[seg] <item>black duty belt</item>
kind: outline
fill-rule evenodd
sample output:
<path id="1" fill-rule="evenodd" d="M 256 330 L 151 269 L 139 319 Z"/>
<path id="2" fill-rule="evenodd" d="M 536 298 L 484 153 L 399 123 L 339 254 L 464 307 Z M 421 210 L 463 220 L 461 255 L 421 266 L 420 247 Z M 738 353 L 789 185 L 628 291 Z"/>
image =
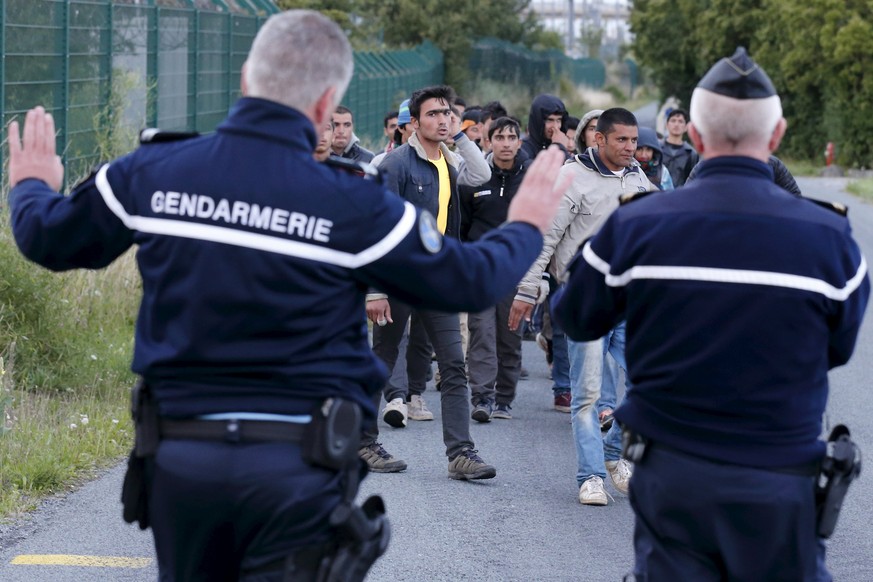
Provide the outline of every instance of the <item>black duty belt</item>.
<path id="1" fill-rule="evenodd" d="M 244 420 L 235 419 L 225 420 L 175 420 L 163 418 L 159 422 L 160 438 L 165 439 L 188 440 L 203 440 L 233 442 L 301 442 L 309 423 L 305 424 L 276 421 Z"/>

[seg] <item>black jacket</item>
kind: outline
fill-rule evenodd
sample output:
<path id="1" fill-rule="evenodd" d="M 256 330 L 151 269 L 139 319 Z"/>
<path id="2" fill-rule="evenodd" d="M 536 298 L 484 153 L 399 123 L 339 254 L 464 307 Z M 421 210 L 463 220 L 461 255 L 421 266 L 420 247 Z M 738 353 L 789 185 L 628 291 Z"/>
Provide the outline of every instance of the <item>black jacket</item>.
<path id="1" fill-rule="evenodd" d="M 768 162 L 774 174 L 774 183 L 795 196 L 802 196 L 802 193 L 793 176 L 783 162 L 774 155 L 770 155 Z M 691 182 L 696 177 L 700 164 L 698 164 L 692 170 L 685 183 Z"/>
<path id="2" fill-rule="evenodd" d="M 560 113 L 562 117 L 561 130 L 565 130 L 568 114 L 564 103 L 557 97 L 545 94 L 535 98 L 531 106 L 528 122 L 527 132 L 518 155 L 519 159 L 534 159 L 540 151 L 552 144 L 545 136 L 545 120 L 550 114 Z"/>
<path id="3" fill-rule="evenodd" d="M 503 170 L 493 165 L 491 160 L 492 176 L 489 182 L 478 187 L 462 186 L 459 189 L 461 216 L 460 236 L 462 241 L 476 241 L 489 231 L 498 227 L 506 221 L 509 205 L 520 185 L 526 171 L 527 161 L 518 161 L 518 155 L 512 170 Z"/>
<path id="4" fill-rule="evenodd" d="M 698 152 L 688 143 L 684 143 L 678 148 L 665 140 L 661 142 L 662 150 L 662 161 L 669 171 L 675 188 L 677 188 L 683 185 L 686 181 L 692 170 L 699 160 Z"/>

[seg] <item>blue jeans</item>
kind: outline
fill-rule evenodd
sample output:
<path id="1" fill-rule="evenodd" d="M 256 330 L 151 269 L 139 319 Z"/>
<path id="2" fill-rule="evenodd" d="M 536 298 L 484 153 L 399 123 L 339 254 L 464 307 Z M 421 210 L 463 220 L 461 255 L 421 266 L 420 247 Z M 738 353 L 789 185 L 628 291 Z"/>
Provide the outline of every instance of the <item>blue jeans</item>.
<path id="1" fill-rule="evenodd" d="M 614 411 L 617 404 L 617 388 L 619 380 L 619 372 L 620 368 L 616 360 L 608 350 L 606 342 L 604 342 L 603 365 L 603 374 L 601 391 L 601 395 L 597 405 L 597 410 L 598 414 L 606 410 Z"/>
<path id="2" fill-rule="evenodd" d="M 577 482 L 580 486 L 593 475 L 606 479 L 605 461 L 617 461 L 621 455 L 621 430 L 615 421 L 605 436 L 601 435 L 600 426 L 596 406 L 600 396 L 603 373 L 603 354 L 605 349 L 615 358 L 621 368 L 627 369 L 624 355 L 625 335 L 624 323 L 621 323 L 600 340 L 588 342 L 576 342 L 568 340 L 570 368 L 571 404 L 571 418 L 573 434 L 577 452 Z"/>
<path id="3" fill-rule="evenodd" d="M 570 381 L 570 365 L 568 349 L 568 341 L 566 336 L 556 320 L 552 317 L 551 321 L 552 331 L 552 343 L 553 357 L 552 368 L 553 390 L 555 395 L 566 393 L 571 391 Z"/>

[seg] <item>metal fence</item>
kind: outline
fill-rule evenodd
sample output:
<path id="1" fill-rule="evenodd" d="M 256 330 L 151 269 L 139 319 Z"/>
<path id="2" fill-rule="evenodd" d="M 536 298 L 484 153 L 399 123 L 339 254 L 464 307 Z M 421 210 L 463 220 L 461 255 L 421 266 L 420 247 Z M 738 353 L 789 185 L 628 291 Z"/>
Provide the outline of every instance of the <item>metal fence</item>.
<path id="1" fill-rule="evenodd" d="M 240 94 L 240 70 L 255 35 L 268 16 L 279 11 L 271 0 L 0 0 L 0 117 L 4 142 L 9 121 L 39 103 L 52 113 L 58 129 L 58 147 L 63 153 L 69 179 L 76 179 L 97 162 L 134 147 L 137 129 L 156 126 L 166 130 L 212 132 Z M 381 141 L 383 117 L 417 88 L 444 82 L 443 53 L 427 41 L 409 50 L 355 53 L 355 73 L 343 103 L 355 112 L 356 132 L 373 144 Z M 532 87 L 544 86 L 563 75 L 582 85 L 603 86 L 604 63 L 591 59 L 569 59 L 559 52 L 535 53 L 517 45 L 488 39 L 477 42 L 470 63 L 474 77 L 492 77 Z M 5 148 L 0 148 L 0 181 L 5 170 Z"/>
<path id="2" fill-rule="evenodd" d="M 377 52 L 356 52 L 354 76 L 343 103 L 354 112 L 356 133 L 375 142 L 382 139 L 384 115 L 389 111 L 396 111 L 402 101 L 408 98 L 415 89 L 444 82 L 444 60 L 442 52 L 433 44 L 427 41 L 411 50 Z"/>
<path id="3" fill-rule="evenodd" d="M 255 33 L 269 15 L 279 10 L 267 0 L 181 0 L 112 2 L 108 0 L 2 0 L 0 18 L 0 107 L 4 132 L 10 120 L 35 104 L 42 104 L 52 113 L 59 131 L 58 141 L 72 178 L 119 146 L 124 147 L 138 128 L 152 126 L 183 130 L 212 131 L 239 94 L 239 71 Z"/>
<path id="4" fill-rule="evenodd" d="M 475 78 L 487 78 L 533 88 L 550 87 L 558 77 L 566 77 L 576 84 L 599 88 L 604 86 L 606 78 L 606 69 L 602 60 L 589 58 L 573 59 L 556 50 L 546 51 L 533 51 L 523 46 L 492 38 L 482 38 L 474 44 L 470 65 Z"/>

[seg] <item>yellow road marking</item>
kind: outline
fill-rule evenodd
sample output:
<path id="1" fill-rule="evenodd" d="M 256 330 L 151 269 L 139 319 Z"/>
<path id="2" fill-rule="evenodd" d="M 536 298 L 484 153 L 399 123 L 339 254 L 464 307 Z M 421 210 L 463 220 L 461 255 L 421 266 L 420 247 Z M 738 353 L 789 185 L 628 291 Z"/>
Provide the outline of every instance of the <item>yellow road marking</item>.
<path id="1" fill-rule="evenodd" d="M 45 555 L 17 555 L 10 563 L 14 565 L 40 565 L 63 566 L 96 567 L 123 568 L 144 568 L 151 564 L 152 558 L 133 558 L 102 556 L 47 554 Z"/>

